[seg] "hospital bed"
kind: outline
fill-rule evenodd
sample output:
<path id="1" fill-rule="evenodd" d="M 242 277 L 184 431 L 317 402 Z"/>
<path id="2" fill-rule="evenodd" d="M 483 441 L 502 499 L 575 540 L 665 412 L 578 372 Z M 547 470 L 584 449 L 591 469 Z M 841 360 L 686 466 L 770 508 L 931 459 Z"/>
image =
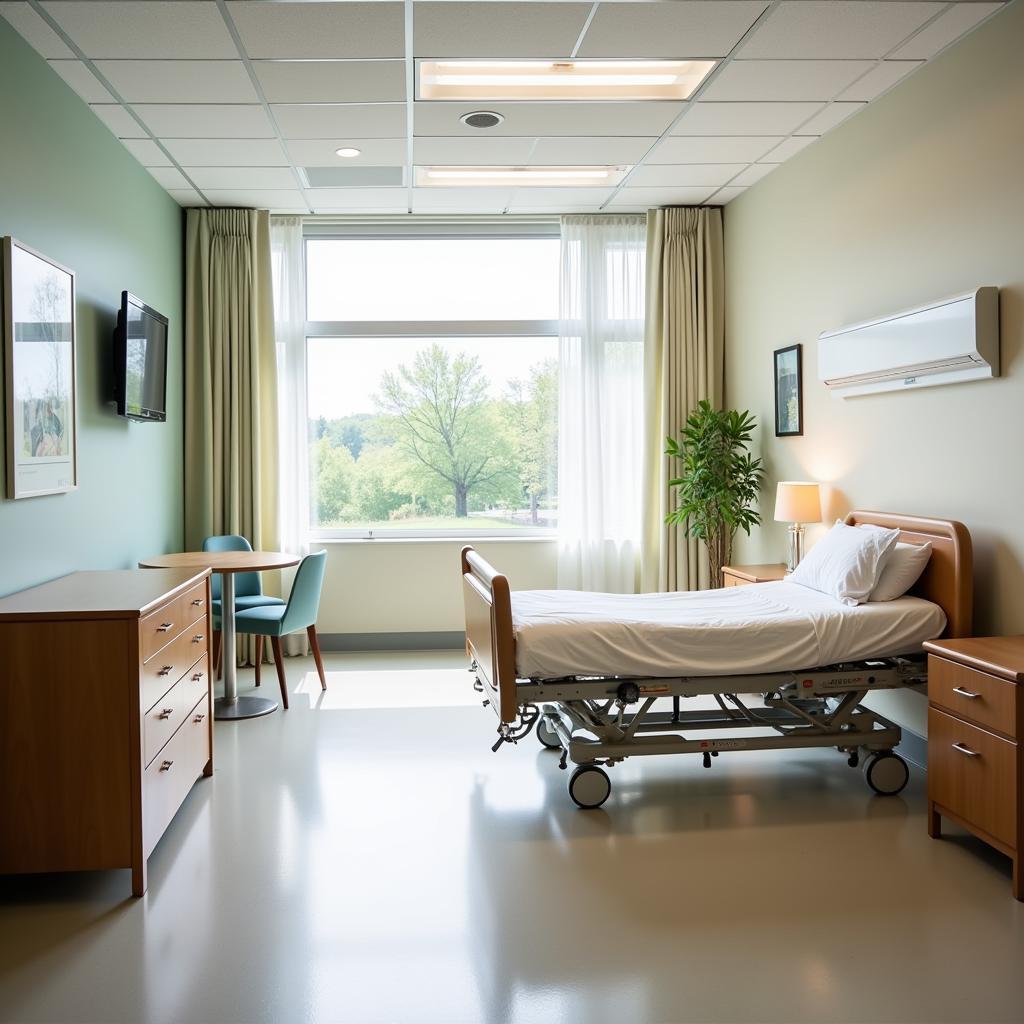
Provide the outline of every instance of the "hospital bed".
<path id="1" fill-rule="evenodd" d="M 507 579 L 468 546 L 461 553 L 466 622 L 466 647 L 477 688 L 498 717 L 494 749 L 523 739 L 534 729 L 543 746 L 560 751 L 559 767 L 575 766 L 568 783 L 570 797 L 582 808 L 600 807 L 612 790 L 606 769 L 632 756 L 699 752 L 706 768 L 724 751 L 833 747 L 864 769 L 868 785 L 880 795 L 898 794 L 909 778 L 908 766 L 893 750 L 901 740 L 901 728 L 864 704 L 870 692 L 899 688 L 924 689 L 928 667 L 921 644 L 930 638 L 970 636 L 972 612 L 972 549 L 968 529 L 956 521 L 857 510 L 846 517 L 846 524 L 898 528 L 901 542 L 933 544 L 929 564 L 908 595 L 893 601 L 847 606 L 807 588 L 783 581 L 701 592 L 645 595 L 613 595 L 563 591 L 511 591 Z M 688 698 L 704 698 L 715 707 L 685 710 Z"/>

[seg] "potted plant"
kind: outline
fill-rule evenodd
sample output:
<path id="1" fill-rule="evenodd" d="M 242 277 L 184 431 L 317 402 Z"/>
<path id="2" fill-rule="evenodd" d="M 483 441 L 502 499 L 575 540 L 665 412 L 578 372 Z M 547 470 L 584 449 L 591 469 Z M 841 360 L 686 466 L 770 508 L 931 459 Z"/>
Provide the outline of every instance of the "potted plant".
<path id="1" fill-rule="evenodd" d="M 710 586 L 714 588 L 722 587 L 722 567 L 730 562 L 735 534 L 739 528 L 749 535 L 752 526 L 760 524 L 761 516 L 755 505 L 764 481 L 762 458 L 752 458 L 749 449 L 752 433 L 757 424 L 748 411 L 716 410 L 705 399 L 687 419 L 679 442 L 667 437 L 666 454 L 681 461 L 682 467 L 679 477 L 669 481 L 669 486 L 677 489 L 677 507 L 666 515 L 666 522 L 681 525 L 686 533 L 702 541 L 706 547 L 710 566 Z"/>

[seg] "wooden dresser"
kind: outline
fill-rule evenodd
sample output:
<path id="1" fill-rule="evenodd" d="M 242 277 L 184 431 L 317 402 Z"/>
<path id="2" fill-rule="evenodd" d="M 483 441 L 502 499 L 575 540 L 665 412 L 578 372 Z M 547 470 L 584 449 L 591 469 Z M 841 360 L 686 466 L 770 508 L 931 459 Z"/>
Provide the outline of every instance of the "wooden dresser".
<path id="1" fill-rule="evenodd" d="M 942 817 L 947 817 L 1011 858 L 1013 863 L 1013 896 L 1024 900 L 1023 856 L 1024 852 L 1024 761 L 1019 740 L 1024 739 L 1024 636 L 935 640 L 924 645 L 929 652 L 928 691 L 928 773 L 929 835 L 939 839 Z"/>
<path id="2" fill-rule="evenodd" d="M 781 563 L 778 564 L 767 564 L 723 566 L 723 587 L 739 586 L 757 583 L 775 581 L 783 579 L 786 573 L 786 566 Z"/>
<path id="3" fill-rule="evenodd" d="M 132 893 L 140 897 L 147 888 L 146 861 L 198 777 L 213 773 L 211 695 L 208 641 L 211 632 L 208 570 L 142 570 L 78 572 L 0 600 L 0 873 L 45 872 L 132 868 Z"/>

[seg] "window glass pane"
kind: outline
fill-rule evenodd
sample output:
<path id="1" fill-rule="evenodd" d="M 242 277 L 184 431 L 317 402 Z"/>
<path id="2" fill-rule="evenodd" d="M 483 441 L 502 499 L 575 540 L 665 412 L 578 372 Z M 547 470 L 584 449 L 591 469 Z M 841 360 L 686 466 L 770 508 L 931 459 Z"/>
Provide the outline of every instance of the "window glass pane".
<path id="1" fill-rule="evenodd" d="M 499 239 L 473 238 L 307 239 L 307 318 L 311 320 L 350 321 L 443 320 L 517 320 L 558 318 L 559 238 Z"/>
<path id="2" fill-rule="evenodd" d="M 551 529 L 557 521 L 558 340 L 554 338 L 460 338 L 310 338 L 307 343 L 311 524 L 315 528 L 374 530 Z"/>

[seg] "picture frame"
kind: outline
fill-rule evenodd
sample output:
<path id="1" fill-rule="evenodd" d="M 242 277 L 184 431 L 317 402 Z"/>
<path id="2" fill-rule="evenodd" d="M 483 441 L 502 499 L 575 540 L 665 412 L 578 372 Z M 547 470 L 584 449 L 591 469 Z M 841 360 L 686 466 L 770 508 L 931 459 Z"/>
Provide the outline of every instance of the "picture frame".
<path id="1" fill-rule="evenodd" d="M 10 500 L 64 493 L 77 488 L 76 284 L 74 272 L 8 235 L 0 240 L 2 267 L 2 336 L 4 355 L 4 372 L 6 455 L 6 494 Z"/>
<path id="2" fill-rule="evenodd" d="M 802 345 L 798 343 L 774 351 L 775 437 L 795 436 L 801 436 L 803 431 L 802 378 Z"/>

